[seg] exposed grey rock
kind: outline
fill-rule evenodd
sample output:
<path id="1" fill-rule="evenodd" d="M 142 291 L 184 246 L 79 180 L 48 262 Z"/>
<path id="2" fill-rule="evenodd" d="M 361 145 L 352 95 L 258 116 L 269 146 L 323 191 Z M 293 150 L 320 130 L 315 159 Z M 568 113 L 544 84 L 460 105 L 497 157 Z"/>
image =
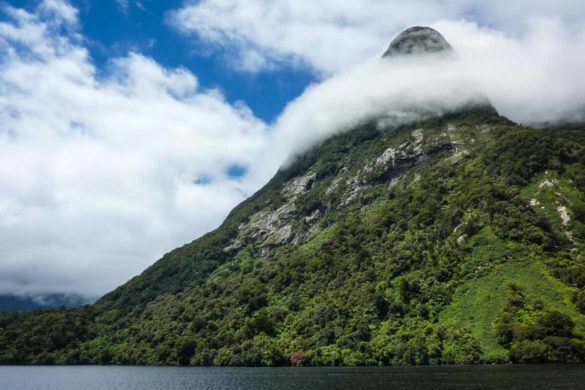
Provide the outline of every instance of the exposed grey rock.
<path id="1" fill-rule="evenodd" d="M 309 190 L 311 185 L 315 178 L 315 173 L 309 172 L 302 176 L 294 178 L 286 184 L 281 193 L 286 198 L 292 198 L 302 194 Z"/>
<path id="2" fill-rule="evenodd" d="M 223 249 L 227 251 L 240 248 L 246 240 L 246 238 L 250 238 L 270 244 L 282 244 L 290 241 L 293 235 L 291 224 L 294 212 L 297 210 L 293 200 L 272 211 L 268 210 L 262 210 L 252 215 L 248 223 L 243 224 L 239 226 L 239 232 L 237 237 L 231 241 L 230 245 Z"/>
<path id="3" fill-rule="evenodd" d="M 397 177 L 392 178 L 389 184 L 389 188 L 391 189 L 396 187 L 399 183 L 401 179 L 401 176 L 397 176 Z"/>
<path id="4" fill-rule="evenodd" d="M 550 180 L 546 179 L 539 184 L 539 189 L 546 188 L 550 188 L 554 187 L 557 182 L 557 180 L 556 179 Z"/>
<path id="5" fill-rule="evenodd" d="M 422 129 L 417 129 L 412 132 L 412 136 L 414 139 L 414 146 L 413 144 L 414 151 L 417 155 L 422 153 L 422 144 L 424 136 Z"/>
<path id="6" fill-rule="evenodd" d="M 397 148 L 387 148 L 383 153 L 383 154 L 376 159 L 375 164 L 377 166 L 387 166 L 390 161 L 393 165 L 398 151 L 398 149 Z"/>
<path id="7" fill-rule="evenodd" d="M 409 28 L 398 35 L 391 43 L 388 49 L 382 57 L 387 57 L 407 55 L 418 55 L 452 51 L 452 47 L 439 32 L 431 28 L 418 26 Z"/>
<path id="8" fill-rule="evenodd" d="M 275 210 L 268 209 L 260 210 L 250 217 L 249 221 L 240 225 L 238 229 L 238 234 L 224 250 L 229 251 L 239 249 L 247 242 L 254 242 L 263 244 L 266 250 L 273 245 L 290 244 L 295 245 L 301 243 L 306 237 L 308 233 L 303 229 L 298 230 L 293 229 L 293 225 L 298 216 L 297 215 L 296 201 L 300 195 L 304 194 L 310 190 L 316 177 L 314 172 L 309 171 L 302 176 L 297 177 L 286 183 L 281 191 L 285 203 Z M 304 219 L 310 226 L 309 232 L 314 232 L 319 230 L 317 221 L 321 215 L 321 211 L 317 210 Z M 267 252 L 262 255 L 267 255 Z"/>
<path id="9" fill-rule="evenodd" d="M 417 129 L 412 132 L 412 136 L 415 142 L 405 142 L 396 147 L 387 148 L 373 163 L 368 163 L 364 168 L 364 172 L 368 173 L 373 171 L 376 168 L 380 168 L 384 169 L 389 167 L 397 165 L 397 161 L 403 158 L 415 157 L 420 156 L 423 152 L 422 146 L 423 142 L 424 134 L 422 129 Z"/>
<path id="10" fill-rule="evenodd" d="M 557 207 L 557 212 L 558 212 L 561 219 L 563 225 L 567 225 L 570 223 L 571 219 L 567 211 L 567 210 L 566 206 L 561 206 Z"/>
<path id="11" fill-rule="evenodd" d="M 339 186 L 340 182 L 342 181 L 343 177 L 336 177 L 332 182 L 330 186 L 326 189 L 325 194 L 327 196 L 329 196 L 335 192 Z"/>
<path id="12" fill-rule="evenodd" d="M 344 177 L 343 175 L 347 172 L 348 168 L 344 166 L 338 173 L 336 178 L 332 180 L 331 184 L 329 186 L 325 191 L 325 196 L 330 196 L 339 188 L 339 184 L 343 181 Z"/>
<path id="13" fill-rule="evenodd" d="M 451 156 L 446 159 L 453 165 L 457 163 L 463 159 L 464 158 L 470 155 L 469 151 L 465 149 L 463 149 L 461 150 L 456 152 Z"/>
<path id="14" fill-rule="evenodd" d="M 239 234 L 236 238 L 231 240 L 229 245 L 227 246 L 223 249 L 225 252 L 229 252 L 236 249 L 241 248 L 243 245 L 243 237 Z M 242 226 L 243 225 L 240 225 L 240 229 Z"/>
<path id="15" fill-rule="evenodd" d="M 346 181 L 346 185 L 348 186 L 348 194 L 346 198 L 340 205 L 340 207 L 344 207 L 348 205 L 358 196 L 360 192 L 369 187 L 361 178 L 357 175 Z"/>
<path id="16" fill-rule="evenodd" d="M 286 243 L 292 235 L 292 229 L 291 225 L 285 225 L 273 231 L 268 238 L 270 239 L 271 243 L 279 244 Z"/>
<path id="17" fill-rule="evenodd" d="M 291 202 L 285 204 L 273 211 L 262 210 L 252 216 L 249 223 L 243 229 L 243 233 L 247 236 L 267 241 L 268 240 L 276 244 L 287 242 L 292 234 L 292 230 L 289 224 L 292 215 L 296 209 L 295 204 Z"/>

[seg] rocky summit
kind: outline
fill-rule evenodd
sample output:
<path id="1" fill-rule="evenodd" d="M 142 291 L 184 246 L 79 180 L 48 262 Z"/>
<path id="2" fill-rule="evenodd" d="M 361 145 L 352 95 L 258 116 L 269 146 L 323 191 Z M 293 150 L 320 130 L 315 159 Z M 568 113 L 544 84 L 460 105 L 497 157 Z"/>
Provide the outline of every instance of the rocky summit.
<path id="1" fill-rule="evenodd" d="M 511 122 L 487 104 L 467 107 L 398 127 L 376 118 L 318 144 L 278 171 L 264 187 L 233 210 L 219 228 L 167 254 L 142 273 L 89 306 L 76 309 L 0 314 L 0 364 L 135 364 L 253 366 L 303 365 L 378 365 L 585 362 L 585 126 L 533 129 Z M 392 44 L 387 55 L 447 51 L 450 47 L 435 30 L 414 28 L 400 35 Z"/>
<path id="2" fill-rule="evenodd" d="M 388 49 L 382 57 L 388 57 L 406 55 L 418 55 L 452 51 L 452 47 L 438 31 L 428 27 L 418 27 L 410 27 L 398 35 L 391 43 Z"/>

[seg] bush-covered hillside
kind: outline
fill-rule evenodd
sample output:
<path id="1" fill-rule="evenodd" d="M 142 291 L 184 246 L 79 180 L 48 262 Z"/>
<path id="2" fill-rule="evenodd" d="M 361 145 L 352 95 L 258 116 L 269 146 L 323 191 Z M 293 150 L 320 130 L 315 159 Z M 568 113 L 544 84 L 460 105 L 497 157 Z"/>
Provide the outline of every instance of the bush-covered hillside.
<path id="1" fill-rule="evenodd" d="M 583 128 L 529 129 L 510 122 L 488 107 L 470 109 L 398 128 L 386 128 L 377 120 L 334 137 L 299 157 L 294 163 L 280 171 L 264 188 L 232 211 L 220 228 L 181 248 L 172 251 L 139 276 L 102 298 L 97 304 L 79 309 L 0 314 L 0 362 L 7 364 L 76 363 L 203 365 L 365 365 L 400 364 L 585 362 L 585 132 Z"/>

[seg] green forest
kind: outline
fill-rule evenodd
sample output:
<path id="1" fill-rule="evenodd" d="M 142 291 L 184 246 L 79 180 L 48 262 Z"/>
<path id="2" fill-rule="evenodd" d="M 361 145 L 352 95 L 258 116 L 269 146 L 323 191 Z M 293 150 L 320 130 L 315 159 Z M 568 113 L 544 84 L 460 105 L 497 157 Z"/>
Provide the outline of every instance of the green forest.
<path id="1" fill-rule="evenodd" d="M 139 275 L 93 304 L 79 308 L 0 314 L 0 364 L 99 364 L 257 366 L 409 365 L 508 363 L 562 363 L 585 362 L 585 128 L 566 126 L 538 129 L 520 126 L 503 117 L 490 107 L 481 105 L 395 128 L 375 119 L 320 143 L 282 168 L 266 186 L 233 210 L 219 228 L 168 254 Z"/>

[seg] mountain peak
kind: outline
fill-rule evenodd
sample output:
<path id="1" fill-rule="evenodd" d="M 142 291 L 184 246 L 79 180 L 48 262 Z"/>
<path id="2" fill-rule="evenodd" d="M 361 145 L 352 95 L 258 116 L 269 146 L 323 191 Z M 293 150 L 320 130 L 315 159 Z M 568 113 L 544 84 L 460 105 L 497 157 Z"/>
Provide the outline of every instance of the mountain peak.
<path id="1" fill-rule="evenodd" d="M 388 49 L 384 54 L 383 57 L 388 57 L 404 55 L 416 55 L 451 51 L 452 47 L 438 31 L 428 27 L 415 26 L 405 30 L 396 37 L 391 43 Z"/>

